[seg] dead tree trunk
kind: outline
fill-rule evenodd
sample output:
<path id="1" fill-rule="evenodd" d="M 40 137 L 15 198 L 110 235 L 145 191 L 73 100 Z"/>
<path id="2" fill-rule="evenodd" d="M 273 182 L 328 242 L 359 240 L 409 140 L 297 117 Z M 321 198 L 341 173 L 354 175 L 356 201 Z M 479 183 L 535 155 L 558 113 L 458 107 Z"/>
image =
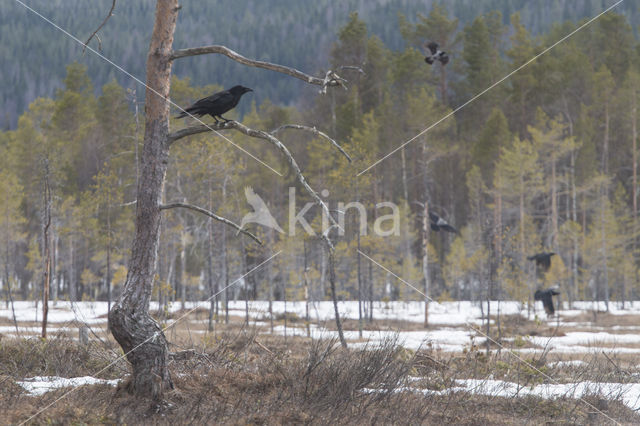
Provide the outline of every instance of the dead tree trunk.
<path id="1" fill-rule="evenodd" d="M 8 308 L 10 303 L 12 312 L 12 316 L 14 324 L 16 331 L 16 336 L 20 336 L 18 325 L 15 313 L 14 303 L 11 288 L 11 282 L 9 268 L 11 263 L 10 258 L 10 247 L 9 216 L 8 218 L 9 212 L 7 208 L 6 212 L 5 223 L 6 227 L 5 232 L 5 276 L 4 283 L 6 287 L 6 297 L 7 295 L 6 303 Z M 8 204 L 8 200 L 5 199 L 5 203 Z M 8 194 L 5 195 L 8 197 Z"/>
<path id="2" fill-rule="evenodd" d="M 638 173 L 637 168 L 638 164 L 637 155 L 637 142 L 638 138 L 637 119 L 637 90 L 634 84 L 632 88 L 632 108 L 631 112 L 632 116 L 632 190 L 633 193 L 632 198 L 632 203 L 633 209 L 632 213 L 633 223 L 633 242 L 632 246 L 633 250 L 632 252 L 634 257 L 637 256 L 638 214 L 638 187 L 637 183 L 638 179 Z M 635 274 L 636 282 L 637 280 L 637 274 Z"/>
<path id="3" fill-rule="evenodd" d="M 43 291 L 43 307 L 42 330 L 41 335 L 44 340 L 47 336 L 48 306 L 51 277 L 51 257 L 50 238 L 49 234 L 51 222 L 51 193 L 49 181 L 49 166 L 47 161 L 45 165 L 44 190 L 44 195 L 43 236 L 44 254 L 43 258 L 44 262 Z"/>
<path id="4" fill-rule="evenodd" d="M 111 233 L 111 194 L 110 189 L 108 193 L 107 210 L 107 239 L 106 268 L 106 272 L 108 307 L 108 311 L 110 311 L 112 302 L 112 295 L 111 262 L 111 252 L 112 248 Z"/>
<path id="5" fill-rule="evenodd" d="M 429 234 L 428 202 L 425 199 L 424 206 L 423 224 L 422 247 L 423 251 L 422 268 L 424 283 L 424 307 L 425 311 L 424 318 L 424 327 L 427 328 L 429 323 L 428 321 L 429 315 L 429 277 L 429 266 L 428 268 L 429 260 L 428 256 Z"/>
<path id="6" fill-rule="evenodd" d="M 173 385 L 168 369 L 168 347 L 166 338 L 158 323 L 148 314 L 156 263 L 161 215 L 160 205 L 162 192 L 168 162 L 169 146 L 168 142 L 169 106 L 167 100 L 170 88 L 172 43 L 179 8 L 177 0 L 157 1 L 155 20 L 147 61 L 145 116 L 145 131 L 137 196 L 136 222 L 135 233 L 127 277 L 122 294 L 109 313 L 109 324 L 114 337 L 121 346 L 133 368 L 133 373 L 129 389 L 139 395 L 160 397 L 164 390 L 172 389 Z"/>
<path id="7" fill-rule="evenodd" d="M 347 348 L 347 344 L 344 336 L 341 319 L 340 318 L 337 297 L 335 281 L 336 281 L 334 251 L 329 247 L 329 272 L 330 286 L 331 290 L 337 328 L 339 339 L 343 348 Z"/>
<path id="8" fill-rule="evenodd" d="M 214 332 L 214 316 L 217 320 L 217 288 L 214 290 L 213 267 L 213 229 L 212 222 L 209 220 L 207 224 L 207 251 L 208 255 L 207 264 L 207 277 L 210 296 L 210 305 L 208 319 L 208 332 Z M 209 201 L 209 209 L 212 210 L 211 189 L 211 182 L 209 181 L 208 189 Z"/>
<path id="9" fill-rule="evenodd" d="M 305 317 L 306 331 L 307 337 L 311 337 L 310 328 L 309 301 L 310 297 L 309 285 L 308 272 L 308 260 L 307 253 L 306 242 L 307 241 L 303 240 L 304 265 L 304 286 L 305 308 Z"/>

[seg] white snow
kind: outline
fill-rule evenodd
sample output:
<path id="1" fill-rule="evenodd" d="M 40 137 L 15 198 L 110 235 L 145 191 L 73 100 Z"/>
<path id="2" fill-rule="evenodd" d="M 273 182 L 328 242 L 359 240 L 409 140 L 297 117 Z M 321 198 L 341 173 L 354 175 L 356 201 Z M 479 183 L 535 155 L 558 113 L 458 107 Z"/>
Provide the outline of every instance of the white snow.
<path id="1" fill-rule="evenodd" d="M 441 328 L 421 331 L 365 331 L 361 340 L 356 331 L 345 331 L 345 337 L 356 345 L 373 344 L 397 335 L 399 343 L 410 349 L 425 347 L 451 352 L 457 352 L 469 347 L 474 336 L 476 344 L 483 342 L 485 337 L 469 328 L 482 323 L 482 311 L 479 303 L 461 301 L 457 302 L 430 302 L 429 307 L 429 325 Z M 582 332 L 567 331 L 566 335 L 554 337 L 531 336 L 525 338 L 536 347 L 515 349 L 521 353 L 536 353 L 548 347 L 555 353 L 590 353 L 598 351 L 635 354 L 640 352 L 640 326 L 619 326 L 608 330 L 588 322 L 562 321 L 566 317 L 571 317 L 594 309 L 605 310 L 605 303 L 575 302 L 573 310 L 562 310 L 558 328 L 579 326 L 591 330 Z M 107 302 L 76 302 L 59 301 L 50 303 L 49 311 L 50 333 L 68 330 L 72 336 L 76 336 L 78 325 L 83 323 L 102 328 L 106 327 Z M 15 305 L 16 316 L 19 322 L 19 334 L 11 324 L 12 316 L 11 305 L 0 304 L 0 316 L 8 320 L 0 329 L 0 333 L 7 337 L 17 334 L 21 336 L 36 335 L 40 333 L 39 325 L 21 325 L 42 318 L 42 305 L 31 301 L 17 301 Z M 373 302 L 373 317 L 377 320 L 393 320 L 420 323 L 424 322 L 424 303 L 420 301 Z M 325 329 L 324 325 L 334 320 L 334 307 L 330 300 L 309 303 L 312 337 L 335 337 L 336 332 Z M 265 301 L 248 301 L 251 324 L 264 325 L 263 321 L 269 317 L 269 303 Z M 358 301 L 340 301 L 337 306 L 343 319 L 358 319 Z M 506 301 L 499 304 L 501 314 L 527 316 L 526 308 L 523 304 L 513 301 Z M 640 304 L 628 305 L 626 310 L 619 310 L 617 304 L 610 303 L 609 309 L 614 315 L 631 314 L 640 314 Z M 286 303 L 286 312 L 305 318 L 305 303 L 300 301 Z M 243 317 L 245 313 L 245 301 L 230 301 L 230 315 Z M 209 301 L 185 302 L 185 309 L 209 308 Z M 275 300 L 272 304 L 272 311 L 276 315 L 285 313 L 285 302 Z M 307 335 L 304 328 L 287 327 L 287 335 Z M 175 312 L 182 308 L 181 302 L 174 302 L 169 305 L 170 312 Z M 492 302 L 491 313 L 496 314 L 498 310 L 498 302 Z M 547 319 L 548 325 L 556 326 L 557 318 Z M 284 334 L 284 327 L 278 326 L 274 331 L 278 334 Z M 150 310 L 158 310 L 157 302 L 151 302 Z M 615 334 L 610 331 L 622 332 L 627 334 Z M 191 316 L 189 322 L 198 321 Z M 486 302 L 483 307 L 486 313 Z"/>
<path id="2" fill-rule="evenodd" d="M 563 336 L 555 336 L 551 337 L 537 336 L 532 336 L 526 337 L 530 342 L 542 348 L 547 347 L 553 352 L 566 353 L 588 353 L 598 351 L 624 353 L 640 353 L 640 348 L 633 348 L 625 347 L 622 345 L 634 345 L 640 343 L 640 334 L 615 334 L 603 332 L 568 332 Z M 520 349 L 521 352 L 535 352 L 537 349 L 526 348 L 528 349 Z M 599 346 L 605 344 L 608 346 Z"/>
<path id="3" fill-rule="evenodd" d="M 107 314 L 107 302 L 81 302 L 53 301 L 49 303 L 48 322 L 53 323 L 60 323 L 76 321 L 85 322 L 91 324 L 99 323 L 107 321 L 106 317 L 98 318 Z M 42 304 L 38 303 L 37 309 L 34 301 L 15 301 L 14 305 L 16 320 L 20 322 L 42 321 Z M 0 305 L 0 317 L 4 317 L 13 322 L 13 315 L 11 305 L 7 306 L 5 302 Z"/>
<path id="4" fill-rule="evenodd" d="M 16 383 L 24 388 L 30 396 L 38 396 L 50 391 L 67 387 L 76 387 L 84 385 L 102 384 L 106 384 L 114 386 L 118 384 L 118 380 L 110 380 L 100 379 L 89 376 L 82 377 L 68 378 L 53 376 L 37 376 L 32 378 L 28 378 L 23 381 L 17 381 Z"/>
<path id="5" fill-rule="evenodd" d="M 397 343 L 402 346 L 408 349 L 416 350 L 420 348 L 429 348 L 438 349 L 446 351 L 457 351 L 462 350 L 465 346 L 470 347 L 472 332 L 467 330 L 449 329 L 442 329 L 440 330 L 410 331 L 396 332 L 398 331 L 379 331 L 363 330 L 363 335 L 361 340 L 358 331 L 354 331 L 348 330 L 344 331 L 345 339 L 352 341 L 358 341 L 350 346 L 355 347 L 362 347 L 366 346 L 377 345 L 387 340 L 397 338 Z M 337 331 L 329 330 L 311 325 L 310 330 L 311 337 L 315 339 L 326 339 L 339 337 Z M 286 332 L 287 336 L 306 336 L 306 328 L 293 328 L 287 327 Z M 284 326 L 279 325 L 274 328 L 274 334 L 284 335 L 285 331 Z"/>
<path id="6" fill-rule="evenodd" d="M 551 364 L 552 367 L 562 367 L 566 366 L 579 367 L 588 365 L 585 361 L 581 360 L 567 360 L 563 361 L 558 361 Z"/>
<path id="7" fill-rule="evenodd" d="M 411 387 L 404 387 L 399 390 L 421 393 L 426 395 L 433 394 L 441 395 L 456 392 L 466 392 L 490 396 L 513 397 L 523 397 L 529 395 L 550 399 L 562 397 L 575 398 L 582 398 L 589 395 L 599 395 L 609 400 L 614 400 L 620 398 L 623 403 L 633 410 L 640 409 L 640 383 L 602 383 L 587 381 L 575 383 L 555 384 L 541 384 L 531 387 L 522 386 L 516 383 L 497 380 L 488 380 L 467 379 L 454 381 L 457 386 L 438 391 Z"/>
<path id="8" fill-rule="evenodd" d="M 433 325 L 450 325 L 481 324 L 481 310 L 478 304 L 467 301 L 438 303 L 433 301 L 429 305 L 429 323 Z M 375 301 L 374 306 L 373 317 L 378 320 L 399 320 L 420 323 L 424 322 L 424 303 L 416 301 L 406 302 L 381 302 Z M 334 307 L 331 301 L 310 302 L 309 309 L 311 319 L 315 321 L 323 321 L 334 320 Z M 358 301 L 339 301 L 338 308 L 341 318 L 358 319 Z M 251 317 L 261 317 L 268 314 L 268 301 L 249 301 L 249 311 Z M 302 319 L 305 315 L 305 303 L 301 301 L 287 302 L 285 311 L 295 314 Z M 522 312 L 520 304 L 516 302 L 501 302 L 501 314 L 518 314 Z M 242 301 L 230 302 L 230 313 L 244 316 L 246 302 Z M 275 300 L 272 304 L 272 311 L 276 314 L 285 313 L 284 302 Z M 492 314 L 496 312 L 497 302 L 493 302 L 492 307 Z"/>

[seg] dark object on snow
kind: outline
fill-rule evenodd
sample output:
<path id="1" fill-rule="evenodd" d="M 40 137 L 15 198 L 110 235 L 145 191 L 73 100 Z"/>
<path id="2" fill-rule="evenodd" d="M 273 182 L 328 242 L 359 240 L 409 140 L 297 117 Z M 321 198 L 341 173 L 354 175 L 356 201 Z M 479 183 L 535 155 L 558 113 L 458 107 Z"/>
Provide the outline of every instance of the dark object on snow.
<path id="1" fill-rule="evenodd" d="M 546 314 L 550 316 L 554 315 L 555 311 L 552 296 L 561 294 L 554 288 L 550 288 L 545 290 L 537 290 L 534 295 L 534 300 L 538 301 L 542 301 Z"/>
<path id="2" fill-rule="evenodd" d="M 541 267 L 545 272 L 548 271 L 551 265 L 551 256 L 556 254 L 553 252 L 542 252 L 526 258 L 531 261 L 535 261 L 537 266 Z"/>
<path id="3" fill-rule="evenodd" d="M 188 107 L 175 118 L 183 118 L 190 114 L 196 116 L 211 115 L 215 120 L 217 125 L 219 122 L 218 117 L 226 122 L 230 121 L 221 115 L 233 109 L 238 103 L 243 94 L 253 90 L 240 85 L 236 85 L 230 89 L 218 92 L 208 97 L 199 100 L 192 105 Z"/>
<path id="4" fill-rule="evenodd" d="M 427 54 L 424 61 L 431 65 L 436 61 L 440 61 L 444 67 L 449 61 L 449 56 L 443 51 L 439 50 L 438 44 L 432 41 L 425 45 L 429 50 L 431 54 Z"/>
<path id="5" fill-rule="evenodd" d="M 458 232 L 456 229 L 443 219 L 433 212 L 429 212 L 429 217 L 431 222 L 430 226 L 433 231 L 437 232 L 441 230 L 458 234 Z"/>

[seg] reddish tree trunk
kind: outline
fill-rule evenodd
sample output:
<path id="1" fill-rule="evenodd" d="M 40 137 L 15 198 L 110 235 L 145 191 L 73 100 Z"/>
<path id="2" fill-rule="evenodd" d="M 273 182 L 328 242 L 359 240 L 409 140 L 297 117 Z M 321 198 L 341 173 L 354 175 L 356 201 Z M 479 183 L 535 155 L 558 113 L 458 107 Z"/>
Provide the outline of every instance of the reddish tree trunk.
<path id="1" fill-rule="evenodd" d="M 161 215 L 159 207 L 168 162 L 169 146 L 167 142 L 169 119 L 169 105 L 167 101 L 170 87 L 171 65 L 170 57 L 178 10 L 178 0 L 158 0 L 154 27 L 147 60 L 145 116 L 145 133 L 137 195 L 136 228 L 127 277 L 121 297 L 114 305 L 109 315 L 110 330 L 126 354 L 133 367 L 133 373 L 130 390 L 139 395 L 160 397 L 164 390 L 174 388 L 168 370 L 168 348 L 167 341 L 159 325 L 149 314 L 149 306 L 155 272 Z"/>

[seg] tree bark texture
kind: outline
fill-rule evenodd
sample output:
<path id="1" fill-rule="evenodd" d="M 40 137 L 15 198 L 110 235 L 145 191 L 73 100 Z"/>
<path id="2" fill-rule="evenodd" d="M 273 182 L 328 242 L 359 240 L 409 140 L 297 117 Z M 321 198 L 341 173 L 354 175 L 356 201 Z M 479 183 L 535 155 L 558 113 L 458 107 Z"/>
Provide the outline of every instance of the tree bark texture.
<path id="1" fill-rule="evenodd" d="M 174 387 L 168 370 L 169 354 L 166 337 L 159 325 L 148 313 L 156 265 L 161 215 L 160 203 L 168 161 L 169 106 L 168 99 L 170 86 L 171 68 L 170 58 L 178 10 L 178 0 L 158 0 L 153 31 L 147 60 L 145 116 L 145 131 L 137 196 L 136 226 L 128 273 L 122 294 L 109 313 L 109 324 L 114 337 L 123 349 L 134 370 L 129 389 L 137 394 L 157 398 L 166 390 Z"/>

